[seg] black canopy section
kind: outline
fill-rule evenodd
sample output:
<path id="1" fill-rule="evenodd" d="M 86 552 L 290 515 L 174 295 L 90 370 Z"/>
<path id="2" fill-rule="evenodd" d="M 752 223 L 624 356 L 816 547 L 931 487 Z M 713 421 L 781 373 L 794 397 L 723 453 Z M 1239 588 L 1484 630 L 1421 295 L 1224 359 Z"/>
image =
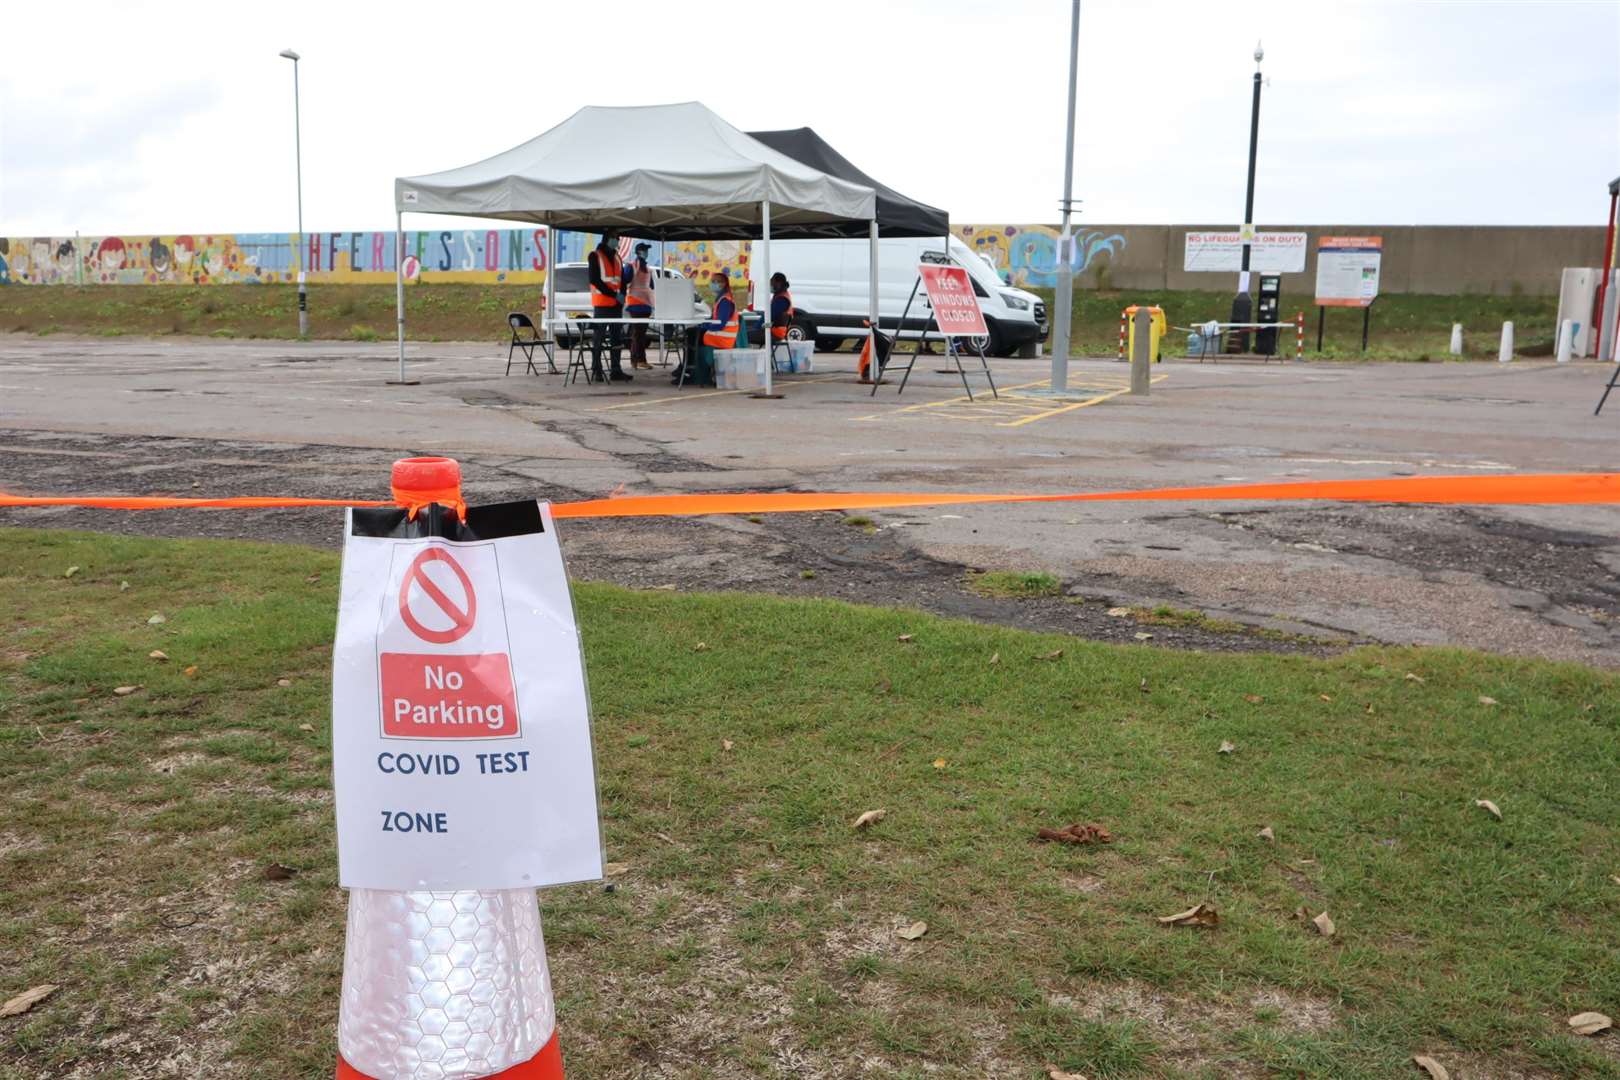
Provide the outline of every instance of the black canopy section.
<path id="1" fill-rule="evenodd" d="M 871 188 L 876 192 L 877 214 L 880 235 L 886 237 L 944 237 L 948 231 L 949 216 L 945 211 L 913 200 L 877 181 L 855 166 L 809 127 L 797 129 L 747 132 L 749 136 L 784 155 L 836 178 Z M 780 226 L 772 220 L 772 237 L 790 239 L 819 238 L 831 236 L 864 237 L 868 235 L 868 226 L 862 223 L 833 226 L 824 224 L 803 229 L 784 222 Z"/>

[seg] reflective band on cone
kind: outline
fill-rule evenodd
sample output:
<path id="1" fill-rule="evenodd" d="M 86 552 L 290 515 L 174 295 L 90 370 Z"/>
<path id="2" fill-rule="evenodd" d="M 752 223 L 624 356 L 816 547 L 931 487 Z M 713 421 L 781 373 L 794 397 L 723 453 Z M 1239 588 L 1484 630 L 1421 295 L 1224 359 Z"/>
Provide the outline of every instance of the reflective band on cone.
<path id="1" fill-rule="evenodd" d="M 338 1036 L 340 1060 L 336 1076 L 372 1080 L 469 1080 L 497 1076 L 528 1080 L 562 1080 L 554 1007 L 536 897 L 532 890 L 407 892 L 355 889 L 350 894 Z"/>
<path id="2" fill-rule="evenodd" d="M 554 1033 L 551 1039 L 537 1056 L 530 1061 L 494 1075 L 490 1080 L 563 1080 L 564 1076 L 558 1036 Z M 380 1080 L 380 1078 L 369 1077 L 350 1066 L 340 1056 L 335 1080 Z"/>

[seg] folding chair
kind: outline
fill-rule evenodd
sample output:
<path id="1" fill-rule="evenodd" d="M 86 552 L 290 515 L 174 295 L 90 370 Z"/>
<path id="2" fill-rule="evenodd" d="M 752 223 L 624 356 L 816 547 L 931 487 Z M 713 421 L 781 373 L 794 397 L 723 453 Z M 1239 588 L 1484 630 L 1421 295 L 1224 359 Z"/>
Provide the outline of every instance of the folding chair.
<path id="1" fill-rule="evenodd" d="M 534 363 L 533 356 L 535 348 L 539 347 L 545 355 L 548 368 L 547 374 L 560 374 L 554 363 L 553 343 L 543 337 L 529 317 L 521 312 L 511 312 L 508 316 L 508 322 L 512 332 L 507 365 L 505 374 L 509 377 L 514 351 L 520 350 L 525 353 L 528 373 L 540 374 Z M 528 337 L 520 336 L 519 330 L 528 330 Z"/>

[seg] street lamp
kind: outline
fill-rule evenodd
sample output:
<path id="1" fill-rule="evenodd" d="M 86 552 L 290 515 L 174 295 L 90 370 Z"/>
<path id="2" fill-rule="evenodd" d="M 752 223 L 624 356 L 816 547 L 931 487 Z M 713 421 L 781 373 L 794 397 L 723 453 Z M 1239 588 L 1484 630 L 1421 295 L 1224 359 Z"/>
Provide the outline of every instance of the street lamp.
<path id="1" fill-rule="evenodd" d="M 299 110 L 298 65 L 300 54 L 289 48 L 281 51 L 278 56 L 293 61 L 295 110 L 295 153 L 297 184 L 298 230 L 294 254 L 299 268 L 297 277 L 298 291 L 299 335 L 301 339 L 308 337 L 308 320 L 306 286 L 306 277 L 303 265 L 303 235 L 301 177 L 301 136 Z"/>
<path id="2" fill-rule="evenodd" d="M 1252 234 L 1258 127 L 1262 78 L 1260 67 L 1265 52 L 1258 41 L 1253 56 L 1256 66 L 1253 78 L 1253 87 L 1246 198 L 1243 225 L 1244 232 L 1238 292 L 1233 301 L 1232 318 L 1233 323 L 1247 323 L 1253 321 L 1253 307 L 1249 290 L 1251 246 L 1249 240 Z M 1248 352 L 1249 330 L 1244 329 L 1239 333 L 1243 351 Z"/>

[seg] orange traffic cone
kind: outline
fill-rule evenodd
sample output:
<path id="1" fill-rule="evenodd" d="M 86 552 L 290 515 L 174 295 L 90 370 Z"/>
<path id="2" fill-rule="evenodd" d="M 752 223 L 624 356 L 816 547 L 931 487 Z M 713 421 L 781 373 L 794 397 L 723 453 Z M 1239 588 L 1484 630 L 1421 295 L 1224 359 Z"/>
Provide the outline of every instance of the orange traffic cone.
<path id="1" fill-rule="evenodd" d="M 870 384 L 873 380 L 869 373 L 872 367 L 873 347 L 875 334 L 869 333 L 862 347 L 859 357 L 859 382 L 863 384 Z M 863 325 L 871 328 L 871 320 L 863 320 Z M 877 377 L 881 379 L 881 363 L 877 369 L 879 373 Z"/>
<path id="2" fill-rule="evenodd" d="M 564 1075 L 537 898 L 533 889 L 398 892 L 367 889 L 350 890 L 338 1035 L 337 1080 L 472 1080 L 497 1076 L 506 1080 L 563 1080 Z M 418 507 L 430 502 L 461 506 L 459 465 L 447 459 L 410 459 L 396 463 L 392 477 L 394 496 L 403 506 Z"/>

